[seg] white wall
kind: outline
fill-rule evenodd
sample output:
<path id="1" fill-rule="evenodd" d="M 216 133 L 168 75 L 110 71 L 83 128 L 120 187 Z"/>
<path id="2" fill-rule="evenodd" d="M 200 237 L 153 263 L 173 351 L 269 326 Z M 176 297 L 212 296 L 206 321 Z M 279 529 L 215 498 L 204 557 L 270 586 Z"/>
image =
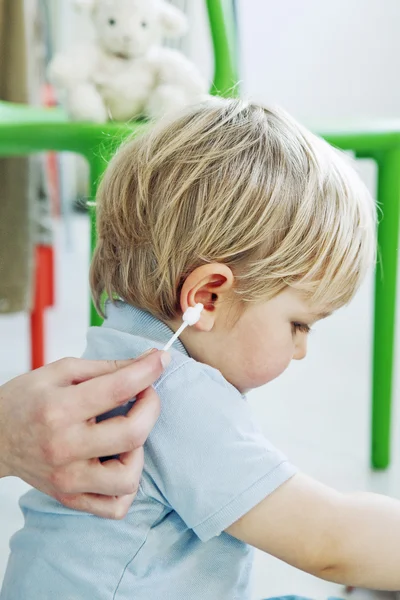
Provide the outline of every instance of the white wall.
<path id="1" fill-rule="evenodd" d="M 242 74 L 244 81 L 244 91 L 261 101 L 281 105 L 305 123 L 323 123 L 328 121 L 369 117 L 396 117 L 400 115 L 400 1 L 394 0 L 239 0 L 242 46 Z"/>

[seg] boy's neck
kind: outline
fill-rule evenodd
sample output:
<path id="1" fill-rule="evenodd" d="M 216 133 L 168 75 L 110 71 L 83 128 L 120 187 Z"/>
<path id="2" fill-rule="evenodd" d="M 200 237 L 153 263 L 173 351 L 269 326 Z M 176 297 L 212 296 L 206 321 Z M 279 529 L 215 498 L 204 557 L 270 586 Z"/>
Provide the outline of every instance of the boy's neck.
<path id="1" fill-rule="evenodd" d="M 206 334 L 195 330 L 191 327 L 187 327 L 180 335 L 179 338 L 189 355 L 196 360 L 200 362 L 209 364 L 207 357 L 207 350 L 210 343 L 210 339 L 206 339 L 212 337 L 211 331 Z M 165 321 L 165 324 L 175 333 L 182 324 L 182 320 L 173 320 L 169 321 Z"/>
<path id="2" fill-rule="evenodd" d="M 189 355 L 197 361 L 208 365 L 218 370 L 228 382 L 237 387 L 234 374 L 230 372 L 231 361 L 226 362 L 227 350 L 229 344 L 222 332 L 215 330 L 204 332 L 200 331 L 194 327 L 187 327 L 182 333 L 179 338 Z M 179 320 L 164 322 L 175 333 L 183 322 Z M 239 390 L 242 394 L 247 390 Z"/>

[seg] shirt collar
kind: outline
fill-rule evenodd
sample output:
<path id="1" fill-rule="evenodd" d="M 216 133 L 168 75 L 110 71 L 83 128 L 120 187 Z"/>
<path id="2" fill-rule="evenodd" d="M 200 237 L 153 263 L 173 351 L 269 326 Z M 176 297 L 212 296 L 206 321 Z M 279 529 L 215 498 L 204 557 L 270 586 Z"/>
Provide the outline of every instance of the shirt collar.
<path id="1" fill-rule="evenodd" d="M 167 343 L 174 333 L 166 324 L 152 315 L 148 312 L 130 305 L 120 300 L 113 302 L 107 301 L 106 306 L 106 319 L 103 326 L 121 331 L 153 341 L 162 346 Z M 177 338 L 172 347 L 186 355 L 190 356 L 181 341 Z"/>

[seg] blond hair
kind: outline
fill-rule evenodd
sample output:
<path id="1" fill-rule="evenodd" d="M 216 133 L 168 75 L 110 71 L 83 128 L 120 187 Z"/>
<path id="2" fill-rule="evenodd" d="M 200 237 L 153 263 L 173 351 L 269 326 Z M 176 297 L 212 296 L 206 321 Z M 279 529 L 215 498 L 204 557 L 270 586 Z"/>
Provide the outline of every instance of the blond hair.
<path id="1" fill-rule="evenodd" d="M 175 318 L 180 312 L 179 293 L 184 280 L 192 270 L 205 263 L 220 262 L 230 266 L 235 277 L 234 294 L 244 302 L 267 300 L 289 286 L 302 291 L 312 300 L 331 311 L 349 302 L 375 255 L 375 209 L 368 192 L 346 157 L 300 126 L 285 113 L 237 100 L 213 99 L 191 109 L 173 120 L 162 122 L 138 138 L 124 143 L 111 162 L 99 189 L 97 215 L 98 239 L 91 267 L 91 287 L 96 307 L 101 311 L 101 298 L 104 291 L 110 299 L 116 296 L 165 320 Z"/>

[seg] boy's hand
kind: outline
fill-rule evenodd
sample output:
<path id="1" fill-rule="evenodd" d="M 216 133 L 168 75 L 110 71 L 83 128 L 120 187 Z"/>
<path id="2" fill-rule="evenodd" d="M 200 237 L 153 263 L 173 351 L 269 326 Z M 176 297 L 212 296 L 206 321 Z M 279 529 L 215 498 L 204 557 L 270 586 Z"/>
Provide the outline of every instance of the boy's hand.
<path id="1" fill-rule="evenodd" d="M 227 533 L 296 567 L 323 579 L 343 584 L 379 590 L 395 591 L 400 589 L 400 502 L 385 497 L 367 493 L 350 495 L 341 494 L 299 473 L 279 488 L 248 513 L 227 529 Z"/>
<path id="2" fill-rule="evenodd" d="M 159 399 L 151 385 L 163 372 L 162 358 L 166 353 L 155 352 L 135 361 L 91 361 L 80 359 L 64 359 L 17 378 L 0 387 L 0 477 L 10 475 L 16 476 L 69 507 L 109 518 L 122 518 L 127 513 L 137 490 L 143 466 L 143 445 L 158 417 L 160 408 Z M 137 401 L 126 417 L 118 417 L 96 424 L 97 416 L 136 397 Z M 97 457 L 120 454 L 120 459 L 101 463 Z"/>

